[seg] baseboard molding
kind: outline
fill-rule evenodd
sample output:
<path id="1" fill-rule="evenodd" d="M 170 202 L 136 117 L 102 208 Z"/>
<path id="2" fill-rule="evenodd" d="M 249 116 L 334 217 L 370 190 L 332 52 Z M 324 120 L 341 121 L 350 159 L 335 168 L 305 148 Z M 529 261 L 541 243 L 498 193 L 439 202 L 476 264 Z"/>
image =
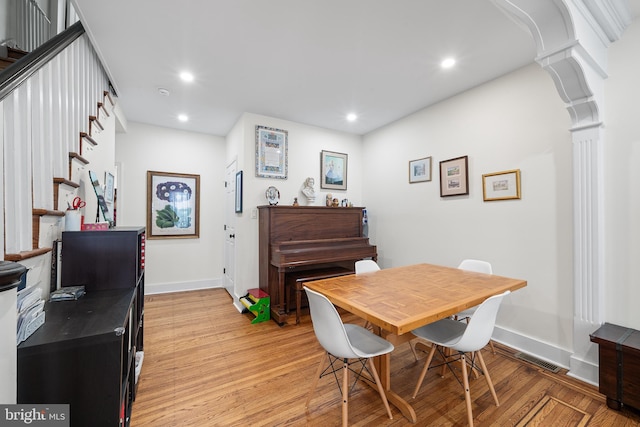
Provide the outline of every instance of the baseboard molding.
<path id="1" fill-rule="evenodd" d="M 572 377 L 593 385 L 598 385 L 598 366 L 590 362 L 577 360 L 570 351 L 555 346 L 501 327 L 495 326 L 492 338 L 495 341 L 517 350 L 531 355 L 569 370 L 568 375 Z"/>
<path id="2" fill-rule="evenodd" d="M 148 295 L 168 293 L 187 291 L 217 288 L 223 287 L 222 279 L 215 279 L 213 280 L 206 280 L 186 282 L 165 283 L 157 284 L 145 284 L 145 294 Z"/>

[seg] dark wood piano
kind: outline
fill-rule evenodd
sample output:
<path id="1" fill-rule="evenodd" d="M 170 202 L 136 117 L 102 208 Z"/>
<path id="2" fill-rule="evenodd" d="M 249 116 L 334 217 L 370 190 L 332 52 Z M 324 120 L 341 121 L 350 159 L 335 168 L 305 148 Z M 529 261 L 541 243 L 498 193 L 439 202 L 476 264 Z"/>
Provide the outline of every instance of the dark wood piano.
<path id="1" fill-rule="evenodd" d="M 300 275 L 313 276 L 314 272 L 320 277 L 329 271 L 338 271 L 353 272 L 355 261 L 367 258 L 377 259 L 376 246 L 369 244 L 369 239 L 363 236 L 363 227 L 362 222 L 363 208 L 359 207 L 285 206 L 259 206 L 259 288 L 270 295 L 271 309 L 271 317 L 279 324 L 285 323 L 288 316 L 288 299 L 285 293 L 285 285 L 288 276 Z"/>

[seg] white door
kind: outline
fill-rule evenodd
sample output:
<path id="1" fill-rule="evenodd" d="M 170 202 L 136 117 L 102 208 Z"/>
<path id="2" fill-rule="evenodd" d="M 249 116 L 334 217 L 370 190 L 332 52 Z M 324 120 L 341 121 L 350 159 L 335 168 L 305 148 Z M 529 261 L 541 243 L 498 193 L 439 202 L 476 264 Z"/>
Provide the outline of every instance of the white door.
<path id="1" fill-rule="evenodd" d="M 237 167 L 235 159 L 231 164 L 227 166 L 225 176 L 226 197 L 225 220 L 225 247 L 224 251 L 225 255 L 224 270 L 224 287 L 233 299 L 237 300 L 238 296 L 235 295 L 235 290 L 234 286 L 235 280 L 235 225 L 236 215 L 235 211 L 236 177 L 236 171 Z"/>

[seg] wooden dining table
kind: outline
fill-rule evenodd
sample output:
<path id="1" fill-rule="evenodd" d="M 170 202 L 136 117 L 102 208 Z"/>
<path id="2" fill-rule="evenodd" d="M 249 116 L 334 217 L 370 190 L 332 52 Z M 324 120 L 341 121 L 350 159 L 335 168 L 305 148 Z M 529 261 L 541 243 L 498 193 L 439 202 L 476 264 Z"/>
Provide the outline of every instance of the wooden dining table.
<path id="1" fill-rule="evenodd" d="M 429 264 L 417 264 L 407 266 L 384 269 L 370 273 L 354 274 L 333 278 L 309 282 L 305 286 L 326 296 L 334 305 L 352 313 L 368 321 L 375 326 L 378 333 L 395 345 L 408 341 L 415 337 L 410 331 L 422 326 L 453 315 L 463 310 L 479 305 L 489 297 L 509 290 L 514 291 L 528 285 L 525 280 L 511 278 L 490 274 L 479 273 L 455 268 Z M 389 401 L 395 406 L 414 424 L 417 420 L 415 411 L 409 402 L 391 390 L 390 354 L 379 357 L 375 363 Z"/>

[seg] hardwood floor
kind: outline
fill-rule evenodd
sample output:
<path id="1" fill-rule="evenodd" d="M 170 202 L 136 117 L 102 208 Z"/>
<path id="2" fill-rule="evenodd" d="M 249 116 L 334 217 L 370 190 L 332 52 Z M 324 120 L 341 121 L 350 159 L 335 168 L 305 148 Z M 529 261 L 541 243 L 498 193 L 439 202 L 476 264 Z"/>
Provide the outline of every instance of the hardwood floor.
<path id="1" fill-rule="evenodd" d="M 273 321 L 251 324 L 252 315 L 238 313 L 224 289 L 207 290 L 147 296 L 145 300 L 145 355 L 131 421 L 131 427 L 154 426 L 328 426 L 341 424 L 341 396 L 335 381 L 330 377 L 321 378 L 307 413 L 304 405 L 322 350 L 315 337 L 309 315 L 303 315 L 300 325 L 288 324 L 280 327 Z M 483 353 L 501 404 L 496 407 L 483 377 L 470 381 L 475 426 L 640 426 L 640 418 L 637 413 L 612 411 L 596 388 L 566 376 L 564 371 L 556 374 L 515 358 L 512 350 L 496 343 L 496 356 L 485 349 Z M 413 425 L 392 405 L 393 420 L 389 419 L 376 391 L 360 382 L 350 393 L 349 420 L 351 426 L 466 426 L 466 410 L 462 388 L 449 371 L 442 379 L 438 370 L 430 370 L 416 399 L 412 401 L 419 421 Z M 392 357 L 392 389 L 409 400 L 426 355 L 416 362 L 407 343 L 397 347 Z M 359 319 L 345 312 L 344 322 L 363 323 Z"/>

